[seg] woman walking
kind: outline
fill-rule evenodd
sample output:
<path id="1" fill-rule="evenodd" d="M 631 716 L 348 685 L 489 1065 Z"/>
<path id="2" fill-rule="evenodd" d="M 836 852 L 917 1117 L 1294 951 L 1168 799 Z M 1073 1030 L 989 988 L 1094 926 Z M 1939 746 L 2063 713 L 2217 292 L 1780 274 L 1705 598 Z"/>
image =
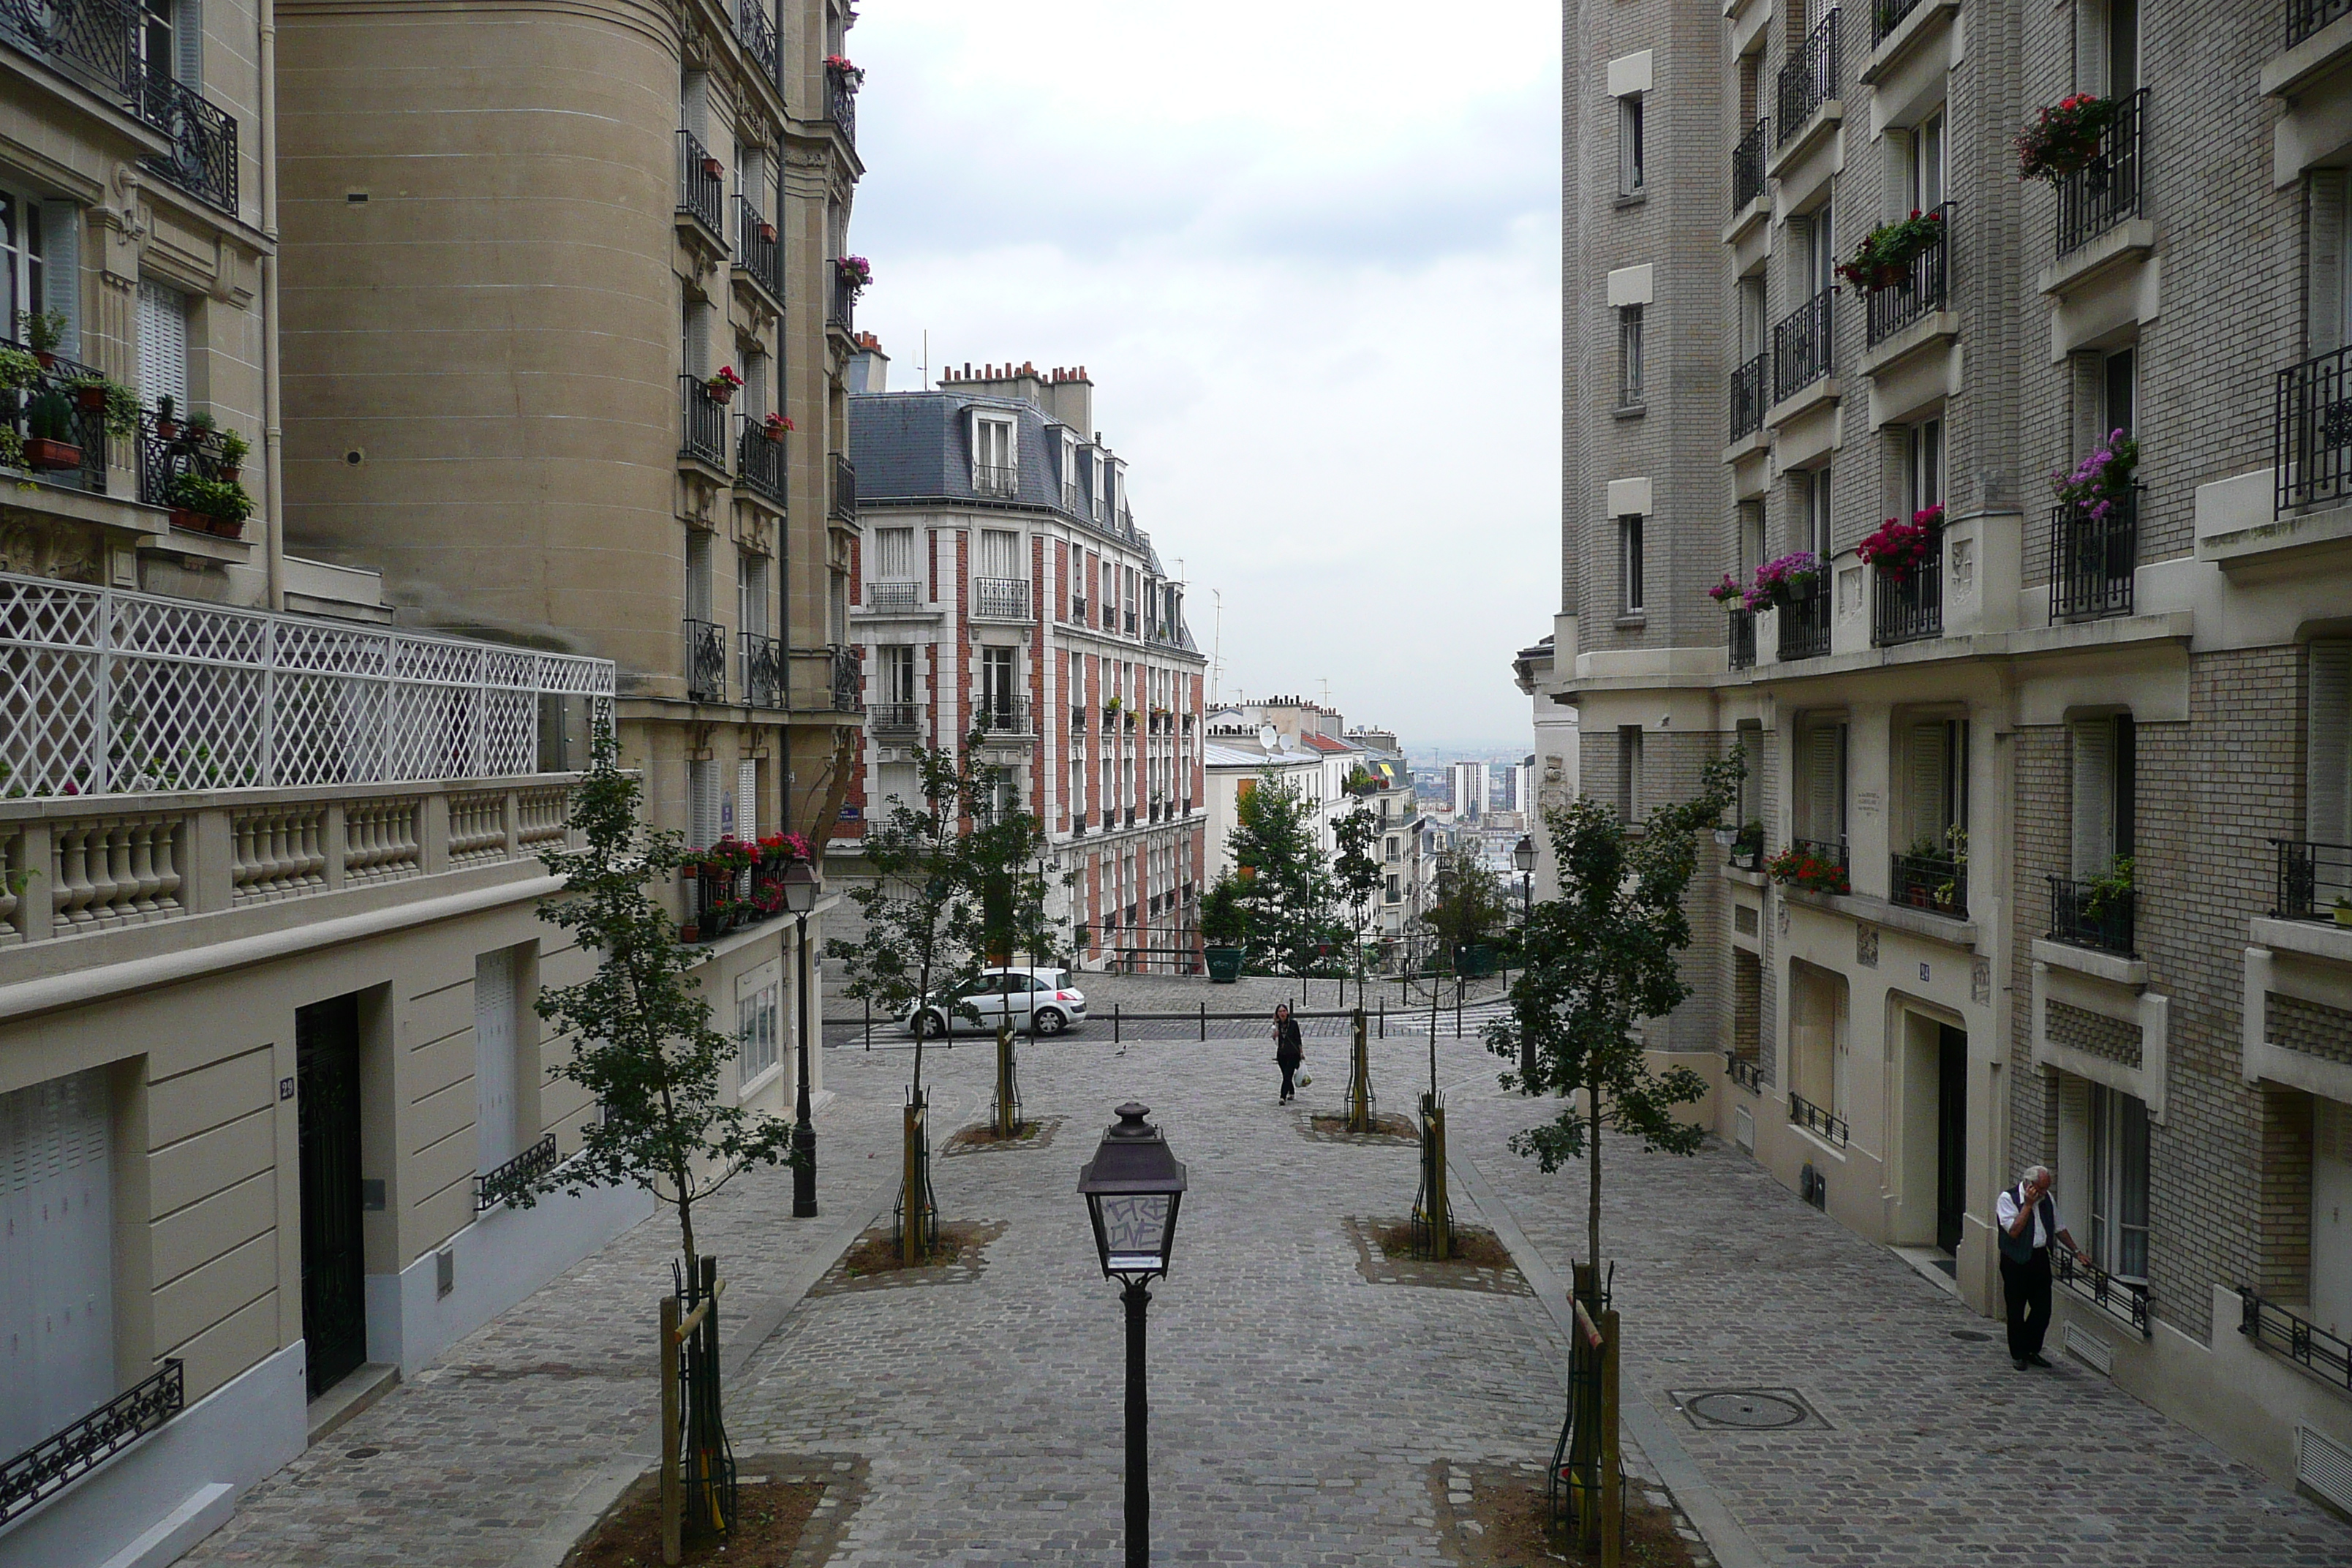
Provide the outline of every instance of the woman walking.
<path id="1" fill-rule="evenodd" d="M 1299 1027 L 1286 1003 L 1278 1005 L 1276 1010 L 1273 1033 L 1276 1047 L 1275 1060 L 1282 1070 L 1280 1102 L 1288 1103 L 1295 1096 L 1295 1077 L 1303 1060 L 1303 1044 Z"/>

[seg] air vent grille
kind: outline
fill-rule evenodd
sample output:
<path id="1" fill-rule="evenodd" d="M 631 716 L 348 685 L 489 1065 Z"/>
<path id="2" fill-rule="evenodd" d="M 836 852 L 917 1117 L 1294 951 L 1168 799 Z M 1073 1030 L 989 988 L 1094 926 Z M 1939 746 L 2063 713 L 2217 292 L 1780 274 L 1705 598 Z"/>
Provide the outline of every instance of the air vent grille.
<path id="1" fill-rule="evenodd" d="M 2352 1511 L 2352 1450 L 2311 1426 L 2297 1426 L 2297 1480 L 2340 1510 Z"/>

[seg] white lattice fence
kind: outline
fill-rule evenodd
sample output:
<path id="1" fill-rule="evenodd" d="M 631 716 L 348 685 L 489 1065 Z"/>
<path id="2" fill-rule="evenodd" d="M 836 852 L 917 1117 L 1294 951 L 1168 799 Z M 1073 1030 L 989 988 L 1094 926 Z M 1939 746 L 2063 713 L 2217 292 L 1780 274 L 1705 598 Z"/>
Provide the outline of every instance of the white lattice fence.
<path id="1" fill-rule="evenodd" d="M 0 795 L 27 797 L 503 776 L 539 773 L 540 708 L 543 697 L 583 697 L 607 720 L 615 682 L 610 661 L 543 653 L 0 574 Z"/>

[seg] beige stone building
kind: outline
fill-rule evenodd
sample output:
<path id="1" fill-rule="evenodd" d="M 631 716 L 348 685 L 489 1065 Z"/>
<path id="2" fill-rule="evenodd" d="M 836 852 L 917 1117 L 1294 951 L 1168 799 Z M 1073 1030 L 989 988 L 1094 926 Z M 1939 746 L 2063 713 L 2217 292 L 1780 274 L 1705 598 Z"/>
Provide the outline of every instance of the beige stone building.
<path id="1" fill-rule="evenodd" d="M 1993 1314 L 2001 1307 L 1989 1215 L 2024 1164 L 2046 1162 L 2094 1265 L 2061 1280 L 2059 1347 L 2268 1469 L 2352 1506 L 2352 949 L 2330 906 L 2352 892 L 2347 798 L 2352 516 L 2342 475 L 2352 21 L 2336 4 L 2147 11 L 2114 0 L 2042 7 L 1932 0 L 1842 8 L 1812 0 L 1570 6 L 1563 604 L 1548 658 L 1522 657 L 1522 683 L 1578 712 L 1581 788 L 1636 817 L 1692 788 L 1700 762 L 1744 742 L 1752 770 L 1737 824 L 1760 827 L 1760 853 L 1727 843 L 1694 892 L 1693 998 L 1650 1037 L 1716 1078 L 1704 1115 L 1795 1190 Z M 2016 137 L 2070 93 L 2097 98 L 2096 121 L 2048 180 L 2020 178 Z M 1810 557 L 1811 581 L 1755 614 L 1718 608 L 1706 590 L 1788 555 Z M 2137 465 L 2080 503 L 2055 491 L 2119 433 L 2137 441 Z M 1918 214 L 1927 237 L 1850 283 L 1834 268 Z M 1917 555 L 1874 558 L 1882 525 L 1926 515 Z M 1801 881 L 1767 868 L 1792 848 L 1828 868 Z"/>

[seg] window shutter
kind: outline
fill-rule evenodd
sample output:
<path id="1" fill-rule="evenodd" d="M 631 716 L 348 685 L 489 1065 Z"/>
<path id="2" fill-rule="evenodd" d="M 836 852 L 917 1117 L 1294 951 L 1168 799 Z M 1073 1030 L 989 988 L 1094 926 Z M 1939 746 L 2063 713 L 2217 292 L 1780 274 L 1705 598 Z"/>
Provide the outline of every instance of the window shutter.
<path id="1" fill-rule="evenodd" d="M 718 841 L 720 791 L 720 783 L 716 763 L 707 760 L 695 760 L 688 763 L 689 822 L 690 847 L 707 847 Z"/>
<path id="2" fill-rule="evenodd" d="M 1941 722 L 1915 724 L 1911 729 L 1906 788 L 1910 839 L 1897 852 L 1907 853 L 1923 839 L 1939 852 L 1944 848 L 1945 787 L 1948 768 L 1946 726 Z"/>
<path id="3" fill-rule="evenodd" d="M 2345 173 L 2341 170 L 2315 170 L 2307 177 L 2307 353 L 2313 357 L 2331 352 L 2343 344 L 2344 323 L 2341 318 L 2344 277 Z"/>
<path id="4" fill-rule="evenodd" d="M 92 1069 L 0 1095 L 0 1451 L 20 1453 L 115 1394 L 112 1322 L 112 1228 L 107 1096 L 102 1072 Z"/>
<path id="5" fill-rule="evenodd" d="M 2315 641 L 2311 645 L 2307 724 L 2307 835 L 2313 841 L 2352 845 L 2352 641 Z"/>
<path id="6" fill-rule="evenodd" d="M 2073 742 L 2072 847 L 2074 879 L 2083 880 L 2109 872 L 2115 858 L 2113 812 L 2113 721 L 2107 717 L 2070 721 Z"/>
<path id="7" fill-rule="evenodd" d="M 1838 725 L 1818 723 L 1804 731 L 1807 817 L 1799 837 L 1832 845 L 1841 835 L 1841 777 Z"/>
<path id="8" fill-rule="evenodd" d="M 510 949 L 478 956 L 474 996 L 475 1016 L 477 1125 L 477 1173 L 487 1173 L 508 1163 L 519 1152 L 516 1124 L 516 992 L 514 955 Z"/>
<path id="9" fill-rule="evenodd" d="M 81 207 L 69 201 L 44 202 L 41 211 L 41 230 L 45 249 L 40 309 L 62 315 L 65 324 L 59 350 L 68 358 L 79 360 L 83 357 L 79 337 L 80 315 L 79 247 L 82 217 Z"/>
<path id="10" fill-rule="evenodd" d="M 708 622 L 712 618 L 710 534 L 698 529 L 687 531 L 686 539 L 686 612 L 688 618 Z"/>
<path id="11" fill-rule="evenodd" d="M 755 841 L 759 837 L 758 795 L 758 763 L 754 760 L 745 759 L 739 762 L 737 790 L 737 836 L 747 842 Z"/>
<path id="12" fill-rule="evenodd" d="M 152 407 L 163 395 L 173 397 L 175 408 L 184 415 L 188 411 L 187 308 L 185 298 L 178 290 L 143 279 L 139 288 L 137 315 L 140 389 L 144 401 Z"/>
<path id="13" fill-rule="evenodd" d="M 204 29 L 202 0 L 178 0 L 173 27 L 177 58 L 173 65 L 178 80 L 191 88 L 201 88 L 203 81 L 202 67 Z"/>

